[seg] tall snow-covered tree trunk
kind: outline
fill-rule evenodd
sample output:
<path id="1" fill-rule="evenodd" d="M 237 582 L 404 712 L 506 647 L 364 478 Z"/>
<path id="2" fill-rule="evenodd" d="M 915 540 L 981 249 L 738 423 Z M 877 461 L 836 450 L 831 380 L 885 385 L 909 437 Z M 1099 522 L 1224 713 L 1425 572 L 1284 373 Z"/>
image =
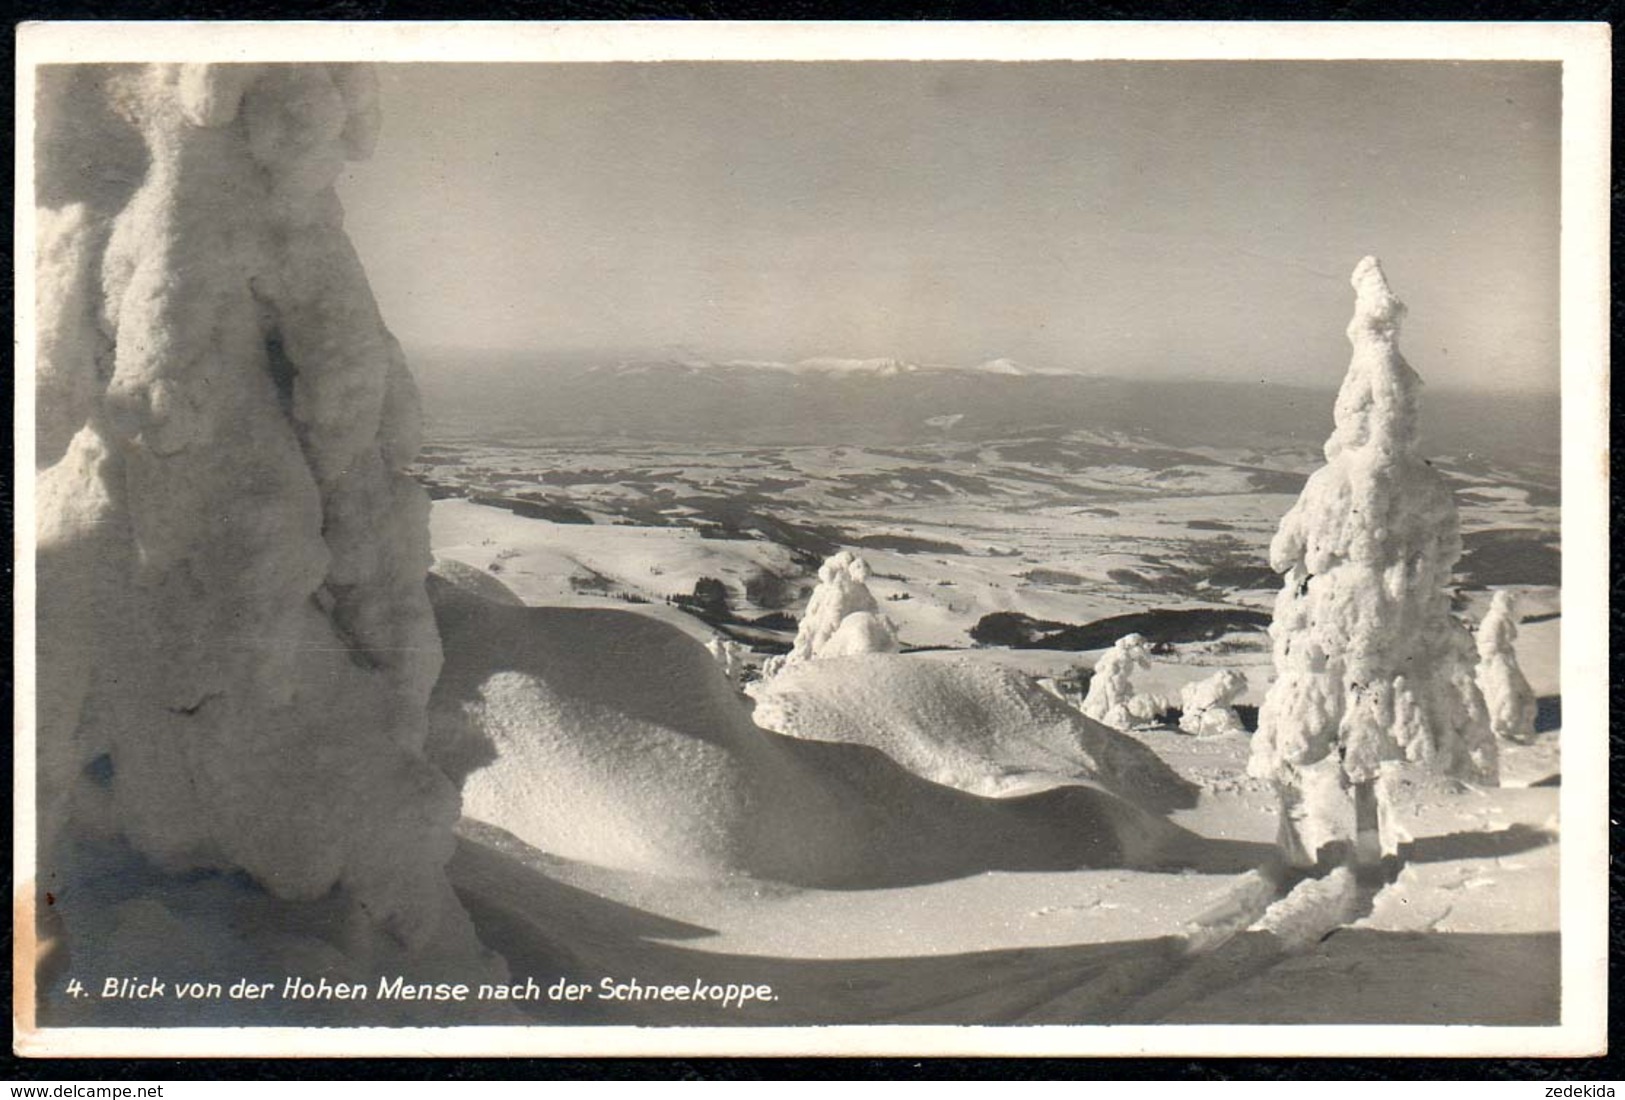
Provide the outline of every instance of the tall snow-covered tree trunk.
<path id="1" fill-rule="evenodd" d="M 419 403 L 399 347 L 384 325 L 343 225 L 334 183 L 346 159 L 368 155 L 380 124 L 375 84 L 364 65 L 224 65 L 60 66 L 41 71 L 38 108 L 39 298 L 38 535 L 41 874 L 53 874 L 70 841 L 115 837 L 160 871 L 241 870 L 280 903 L 343 898 L 366 935 L 404 947 L 478 953 L 471 926 L 445 876 L 459 805 L 456 788 L 423 757 L 427 701 L 441 663 L 440 644 L 423 584 L 429 556 L 426 495 L 403 470 L 418 449 Z"/>
<path id="2" fill-rule="evenodd" d="M 1358 822 L 1356 853 L 1368 860 L 1376 850 L 1377 799 L 1388 787 L 1376 782 L 1387 766 L 1408 761 L 1481 783 L 1497 782 L 1497 755 L 1482 696 L 1474 678 L 1473 639 L 1450 613 L 1448 583 L 1462 548 L 1454 499 L 1443 479 L 1418 453 L 1419 377 L 1401 355 L 1396 342 L 1406 307 L 1391 293 L 1377 259 L 1365 258 L 1352 274 L 1357 303 L 1347 333 L 1354 352 L 1335 406 L 1335 429 L 1324 448 L 1327 464 L 1313 474 L 1271 543 L 1270 564 L 1284 579 L 1271 626 L 1276 677 L 1261 708 L 1249 765 L 1251 774 L 1274 780 L 1282 791 L 1283 844 L 1296 859 L 1315 855 L 1284 836 L 1299 829 L 1302 769 L 1336 757 L 1344 786 L 1354 786 Z"/>

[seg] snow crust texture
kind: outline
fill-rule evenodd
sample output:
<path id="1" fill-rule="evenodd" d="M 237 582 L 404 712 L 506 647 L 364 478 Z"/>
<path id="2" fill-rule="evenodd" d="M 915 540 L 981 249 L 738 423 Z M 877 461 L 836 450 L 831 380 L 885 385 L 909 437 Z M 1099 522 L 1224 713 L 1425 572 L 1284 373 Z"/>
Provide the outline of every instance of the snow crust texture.
<path id="1" fill-rule="evenodd" d="M 426 706 L 442 654 L 423 583 L 429 559 L 426 494 L 402 471 L 419 446 L 419 402 L 398 345 L 384 325 L 347 236 L 333 185 L 346 159 L 368 154 L 380 128 L 373 74 L 359 66 L 142 65 L 49 68 L 41 78 L 38 134 L 39 268 L 38 447 L 39 735 L 43 873 L 69 841 L 117 840 L 163 872 L 241 871 L 279 901 L 343 898 L 359 927 L 409 948 L 475 952 L 472 930 L 442 871 L 453 850 L 458 794 L 425 756 Z"/>
<path id="2" fill-rule="evenodd" d="M 1515 648 L 1518 632 L 1516 604 L 1512 592 L 1501 590 L 1495 593 L 1489 610 L 1479 627 L 1476 638 L 1479 659 L 1476 674 L 1477 683 L 1484 697 L 1492 731 L 1500 739 L 1526 743 L 1534 738 L 1537 707 L 1535 694 L 1519 665 Z"/>
<path id="3" fill-rule="evenodd" d="M 842 551 L 827 559 L 819 569 L 819 580 L 800 623 L 792 651 L 782 659 L 770 660 L 764 670 L 764 675 L 775 675 L 786 667 L 819 658 L 848 656 L 867 653 L 896 653 L 900 648 L 895 627 L 883 613 L 866 583 L 870 575 L 869 567 L 862 557 L 850 551 Z"/>
<path id="4" fill-rule="evenodd" d="M 1335 430 L 1323 448 L 1328 463 L 1314 473 L 1279 527 L 1270 549 L 1272 569 L 1284 576 L 1271 630 L 1277 676 L 1262 705 L 1249 768 L 1253 775 L 1291 781 L 1299 769 L 1337 753 L 1350 780 L 1375 781 L 1385 761 L 1423 762 L 1435 771 L 1490 784 L 1497 778 L 1497 752 L 1474 671 L 1472 636 L 1451 616 L 1447 586 L 1462 549 L 1455 503 L 1444 480 L 1417 452 L 1419 377 L 1401 355 L 1396 342 L 1405 307 L 1390 291 L 1378 261 L 1366 257 L 1352 273 L 1357 305 L 1347 332 L 1354 351 L 1335 406 Z"/>
<path id="5" fill-rule="evenodd" d="M 1245 732 L 1245 728 L 1233 704 L 1247 689 L 1246 675 L 1238 669 L 1222 669 L 1207 678 L 1187 684 L 1181 689 L 1181 707 L 1180 730 L 1199 736 L 1220 736 Z"/>
<path id="6" fill-rule="evenodd" d="M 1121 637 L 1097 662 L 1082 707 L 1084 715 L 1108 726 L 1119 729 L 1127 729 L 1137 724 L 1154 720 L 1160 708 L 1159 701 L 1136 691 L 1133 681 L 1134 672 L 1150 670 L 1150 650 L 1143 636 L 1136 633 Z"/>
<path id="7" fill-rule="evenodd" d="M 879 654 L 803 664 L 748 689 L 756 702 L 754 720 L 765 728 L 807 740 L 862 744 L 878 749 L 910 771 L 940 784 L 983 795 L 1006 796 L 1078 783 L 1094 784 L 1149 808 L 1165 810 L 1193 803 L 1194 791 L 1139 741 L 1081 715 L 1030 678 L 1013 671 L 961 660 L 950 663 L 926 661 L 906 655 Z"/>

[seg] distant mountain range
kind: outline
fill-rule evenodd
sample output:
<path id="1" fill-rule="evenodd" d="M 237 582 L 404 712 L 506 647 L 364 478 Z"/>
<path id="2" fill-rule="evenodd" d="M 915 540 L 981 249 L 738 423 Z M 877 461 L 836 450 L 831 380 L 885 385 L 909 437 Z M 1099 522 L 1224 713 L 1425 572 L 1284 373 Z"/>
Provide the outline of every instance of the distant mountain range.
<path id="1" fill-rule="evenodd" d="M 1331 430 L 1335 390 L 1241 381 L 1175 381 L 1031 368 L 1009 359 L 993 359 L 968 367 L 933 366 L 891 358 L 713 362 L 699 359 L 548 360 L 540 356 L 430 353 L 410 355 L 431 430 L 453 424 L 457 432 L 559 438 L 768 444 L 876 444 L 1054 437 L 1080 431 L 1114 434 L 1178 446 L 1319 448 Z M 1472 455 L 1550 465 L 1554 483 L 1560 451 L 1558 395 L 1431 392 L 1424 394 L 1424 445 L 1428 454 Z"/>
<path id="2" fill-rule="evenodd" d="M 900 375 L 924 373 L 959 373 L 1019 376 L 1084 376 L 1087 372 L 1062 368 L 1028 366 L 1009 358 L 997 358 L 971 365 L 922 364 L 891 357 L 860 358 L 814 357 L 791 362 L 768 360 L 735 359 L 717 362 L 703 359 L 632 359 L 588 368 L 588 373 L 624 375 L 737 373 L 753 371 L 795 375 L 894 377 Z"/>

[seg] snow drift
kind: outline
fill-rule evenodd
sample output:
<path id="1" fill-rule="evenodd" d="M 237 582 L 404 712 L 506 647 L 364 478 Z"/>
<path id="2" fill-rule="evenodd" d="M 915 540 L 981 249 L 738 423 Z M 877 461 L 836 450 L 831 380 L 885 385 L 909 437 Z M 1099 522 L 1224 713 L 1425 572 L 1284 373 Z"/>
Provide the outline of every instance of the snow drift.
<path id="1" fill-rule="evenodd" d="M 806 663 L 751 687 L 757 723 L 772 730 L 803 739 L 870 745 L 913 772 L 932 781 L 978 794 L 1000 796 L 1080 783 L 1096 785 L 1142 804 L 1166 810 L 1194 802 L 1194 791 L 1142 744 L 1083 715 L 1020 673 L 963 660 L 942 663 L 901 655 L 874 655 Z"/>
<path id="2" fill-rule="evenodd" d="M 426 705 L 442 657 L 422 579 L 429 562 L 426 496 L 402 470 L 418 448 L 418 399 L 397 345 L 385 328 L 346 235 L 333 184 L 346 158 L 367 155 L 380 127 L 373 75 L 362 66 L 148 65 L 40 69 L 36 191 L 39 204 L 38 697 L 40 876 L 51 883 L 75 950 L 105 952 L 108 974 L 154 964 L 206 934 L 174 917 L 175 891 L 212 873 L 244 872 L 282 925 L 291 929 L 285 903 L 304 903 L 336 916 L 305 934 L 331 937 L 327 972 L 443 957 L 474 975 L 480 948 L 443 872 L 459 807 L 455 788 L 423 757 Z M 125 877 L 140 896 L 109 894 L 107 867 L 91 871 L 85 843 L 110 842 L 139 871 Z M 242 912 L 221 941 L 245 948 Z M 70 905 L 91 880 L 99 906 Z"/>
<path id="3" fill-rule="evenodd" d="M 430 570 L 430 575 L 453 587 L 488 601 L 515 606 L 523 606 L 523 600 L 498 578 L 486 571 L 452 558 L 436 556 Z"/>
<path id="4" fill-rule="evenodd" d="M 788 739 L 759 728 L 723 670 L 703 645 L 669 624 L 628 610 L 501 606 L 437 581 L 432 588 L 447 659 L 430 707 L 439 741 L 462 745 L 460 759 L 475 762 L 464 786 L 464 812 L 550 854 L 610 867 L 688 878 L 743 874 L 802 885 L 846 888 L 929 881 L 992 869 L 1049 869 L 1115 865 L 1152 859 L 1185 835 L 1152 814 L 1100 789 L 1076 786 L 1021 798 L 989 799 L 928 782 L 869 746 Z"/>

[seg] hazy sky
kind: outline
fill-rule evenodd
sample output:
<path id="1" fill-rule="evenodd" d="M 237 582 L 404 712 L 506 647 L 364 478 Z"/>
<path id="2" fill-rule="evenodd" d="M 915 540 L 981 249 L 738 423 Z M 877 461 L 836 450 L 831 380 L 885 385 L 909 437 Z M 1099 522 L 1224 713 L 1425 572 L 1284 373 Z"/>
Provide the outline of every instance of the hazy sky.
<path id="1" fill-rule="evenodd" d="M 1411 313 L 1404 348 L 1432 385 L 1506 389 L 1557 388 L 1560 67 L 1552 63 L 856 63 L 381 66 L 386 127 L 373 160 L 352 167 L 341 184 L 348 224 L 388 321 L 407 346 L 795 359 L 820 354 L 967 364 L 995 357 L 1084 370 L 1335 383 L 1347 361 L 1348 274 L 1363 254 L 1378 254 Z"/>

